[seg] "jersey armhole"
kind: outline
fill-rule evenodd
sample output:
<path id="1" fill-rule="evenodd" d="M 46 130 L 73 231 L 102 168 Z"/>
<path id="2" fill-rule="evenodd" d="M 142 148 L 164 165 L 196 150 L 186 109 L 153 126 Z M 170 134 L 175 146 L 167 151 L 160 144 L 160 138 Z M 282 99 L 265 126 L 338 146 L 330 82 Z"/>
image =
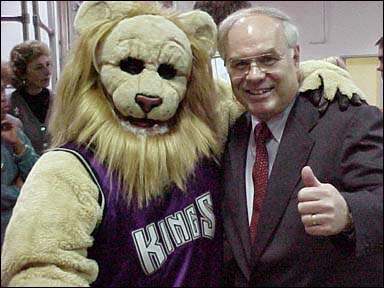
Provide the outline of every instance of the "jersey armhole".
<path id="1" fill-rule="evenodd" d="M 77 151 L 66 148 L 58 147 L 59 148 L 55 148 L 48 150 L 51 151 L 62 151 L 70 153 L 78 158 L 78 160 L 82 163 L 84 167 L 87 171 L 93 181 L 96 185 L 98 189 L 99 192 L 98 203 L 102 210 L 102 214 L 104 217 L 105 201 L 105 197 L 104 192 L 102 188 L 96 175 L 97 175 L 93 170 L 86 159 L 79 153 Z M 95 235 L 97 231 L 99 226 L 101 225 L 103 217 L 102 217 L 101 221 L 98 222 L 93 232 L 92 231 L 92 235 Z"/>

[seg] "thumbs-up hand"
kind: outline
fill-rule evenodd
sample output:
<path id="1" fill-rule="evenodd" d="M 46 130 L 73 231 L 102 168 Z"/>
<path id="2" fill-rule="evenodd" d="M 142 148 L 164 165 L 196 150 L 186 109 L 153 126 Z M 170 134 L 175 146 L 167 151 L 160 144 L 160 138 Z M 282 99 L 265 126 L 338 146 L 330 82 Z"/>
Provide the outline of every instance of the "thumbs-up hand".
<path id="1" fill-rule="evenodd" d="M 339 233 L 350 226 L 349 208 L 344 198 L 338 190 L 333 185 L 326 183 L 327 184 L 322 183 L 318 180 L 309 166 L 307 166 L 302 169 L 302 180 L 305 187 L 298 192 L 298 211 L 301 216 L 301 220 L 307 233 L 311 235 L 322 236 L 326 236 L 335 235 Z"/>

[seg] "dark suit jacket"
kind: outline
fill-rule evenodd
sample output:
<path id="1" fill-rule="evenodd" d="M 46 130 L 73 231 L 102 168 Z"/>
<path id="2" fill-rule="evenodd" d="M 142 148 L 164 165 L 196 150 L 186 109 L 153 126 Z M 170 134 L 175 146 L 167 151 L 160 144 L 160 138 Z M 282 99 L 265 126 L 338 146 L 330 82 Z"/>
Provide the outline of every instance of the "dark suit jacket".
<path id="1" fill-rule="evenodd" d="M 245 286 L 322 286 L 358 285 L 382 283 L 383 261 L 383 123 L 382 112 L 375 107 L 366 105 L 349 107 L 347 111 L 341 112 L 337 103 L 331 104 L 324 116 L 320 117 L 317 109 L 304 96 L 298 96 L 289 116 L 269 179 L 254 246 L 250 247 L 245 188 L 245 172 L 246 154 L 251 124 L 250 115 L 247 113 L 240 117 L 231 131 L 223 159 L 225 191 L 223 206 L 224 224 L 226 239 L 226 285 Z M 308 164 L 320 182 L 332 184 L 343 194 L 352 212 L 355 230 L 355 238 L 342 234 L 330 237 L 311 236 L 305 232 L 297 207 L 297 193 L 303 186 L 301 179 L 301 169 Z M 368 257 L 371 267 L 367 267 L 359 262 L 364 257 Z M 367 271 L 373 272 L 367 275 Z"/>

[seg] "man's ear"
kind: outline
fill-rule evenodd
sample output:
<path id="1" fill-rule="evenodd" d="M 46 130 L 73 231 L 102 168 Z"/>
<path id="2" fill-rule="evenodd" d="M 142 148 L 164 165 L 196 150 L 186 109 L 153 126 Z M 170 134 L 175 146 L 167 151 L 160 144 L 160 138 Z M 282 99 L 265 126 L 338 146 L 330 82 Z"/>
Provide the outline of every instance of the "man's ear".
<path id="1" fill-rule="evenodd" d="M 301 82 L 303 78 L 302 73 L 300 69 L 300 46 L 298 45 L 297 44 L 295 48 L 293 48 L 293 59 L 296 70 L 296 72 L 299 83 L 301 83 Z"/>
<path id="2" fill-rule="evenodd" d="M 293 59 L 296 67 L 299 69 L 300 61 L 300 46 L 298 45 L 297 44 L 293 51 L 294 52 Z"/>

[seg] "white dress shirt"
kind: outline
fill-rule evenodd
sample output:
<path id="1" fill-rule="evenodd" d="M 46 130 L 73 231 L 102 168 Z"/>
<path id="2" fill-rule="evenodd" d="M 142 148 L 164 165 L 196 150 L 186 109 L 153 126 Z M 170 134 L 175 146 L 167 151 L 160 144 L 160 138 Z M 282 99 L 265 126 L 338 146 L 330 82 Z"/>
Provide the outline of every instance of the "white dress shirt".
<path id="1" fill-rule="evenodd" d="M 268 176 L 270 175 L 273 165 L 279 146 L 284 130 L 288 116 L 292 108 L 294 100 L 284 111 L 268 121 L 266 123 L 271 132 L 273 137 L 267 141 L 266 145 L 268 153 L 269 167 Z M 254 136 L 254 129 L 256 125 L 260 122 L 256 117 L 252 115 L 252 130 L 249 137 L 248 147 L 247 152 L 246 167 L 245 171 L 246 189 L 246 194 L 249 225 L 251 221 L 253 208 L 254 188 L 252 176 L 252 172 L 255 159 L 256 155 L 256 146 Z"/>

